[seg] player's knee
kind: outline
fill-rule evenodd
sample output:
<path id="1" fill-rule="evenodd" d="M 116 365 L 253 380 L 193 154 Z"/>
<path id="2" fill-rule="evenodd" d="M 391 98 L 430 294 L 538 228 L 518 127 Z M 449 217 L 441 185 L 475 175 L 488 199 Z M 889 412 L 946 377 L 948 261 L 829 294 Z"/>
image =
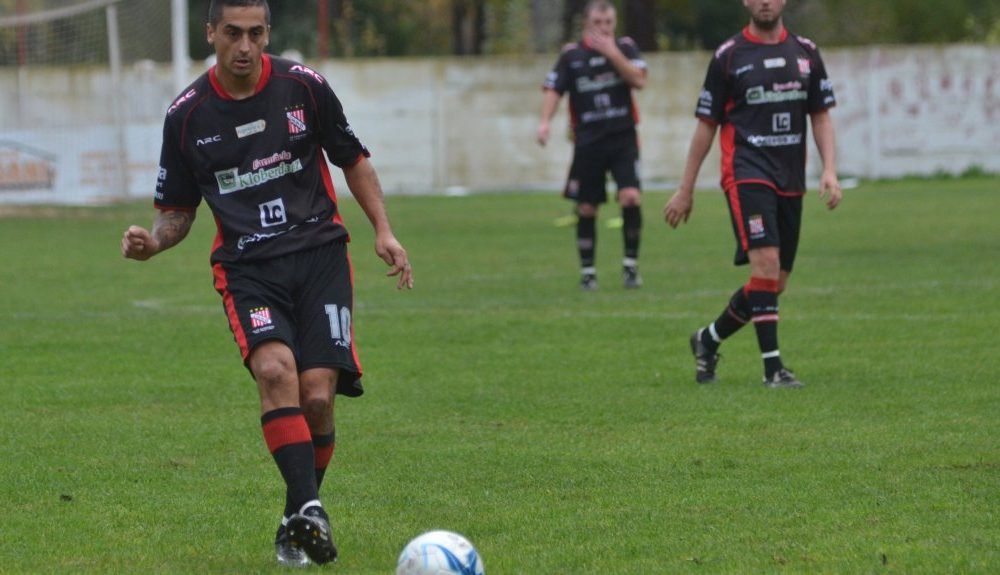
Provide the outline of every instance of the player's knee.
<path id="1" fill-rule="evenodd" d="M 639 188 L 625 188 L 619 191 L 618 198 L 619 196 L 619 202 L 622 207 L 626 207 L 639 206 L 641 202 L 641 194 Z"/>
<path id="2" fill-rule="evenodd" d="M 578 217 L 591 218 L 596 217 L 597 213 L 597 207 L 592 204 L 586 204 L 582 203 L 577 205 L 577 213 Z"/>
<path id="3" fill-rule="evenodd" d="M 303 400 L 301 405 L 305 417 L 308 422 L 316 422 L 323 421 L 330 415 L 332 408 L 332 401 L 329 395 L 317 395 L 308 397 Z"/>

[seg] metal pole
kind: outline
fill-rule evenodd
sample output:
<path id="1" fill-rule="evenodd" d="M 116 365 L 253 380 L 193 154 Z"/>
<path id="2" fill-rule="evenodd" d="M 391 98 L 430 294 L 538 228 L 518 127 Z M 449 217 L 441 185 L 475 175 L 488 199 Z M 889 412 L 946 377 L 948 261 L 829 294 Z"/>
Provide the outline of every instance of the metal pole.
<path id="1" fill-rule="evenodd" d="M 171 0 L 172 37 L 172 49 L 174 94 L 179 94 L 189 83 L 188 77 L 190 62 L 188 24 L 188 5 L 187 0 Z"/>
<path id="2" fill-rule="evenodd" d="M 118 191 L 116 195 L 128 196 L 128 178 L 127 169 L 128 163 L 125 128 L 124 113 L 121 95 L 123 90 L 121 76 L 122 65 L 117 10 L 116 4 L 109 4 L 106 9 L 109 49 L 109 56 L 111 68 L 111 98 L 113 119 L 115 128 L 117 146 L 116 171 Z"/>

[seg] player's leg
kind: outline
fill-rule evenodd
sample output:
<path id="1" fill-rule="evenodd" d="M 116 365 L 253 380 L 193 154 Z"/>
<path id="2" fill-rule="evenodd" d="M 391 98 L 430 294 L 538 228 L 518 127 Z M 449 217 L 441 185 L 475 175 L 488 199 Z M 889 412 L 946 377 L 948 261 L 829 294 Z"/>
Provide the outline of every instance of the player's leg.
<path id="1" fill-rule="evenodd" d="M 597 289 L 596 260 L 596 251 L 597 241 L 596 222 L 600 204 L 607 202 L 605 164 L 602 152 L 598 145 L 591 145 L 575 148 L 572 172 L 578 178 L 576 242 L 580 265 L 581 281 L 581 288 L 588 291 Z"/>
<path id="2" fill-rule="evenodd" d="M 638 288 L 643 284 L 638 269 L 638 260 L 642 225 L 640 172 L 638 139 L 635 130 L 617 136 L 610 150 L 611 158 L 609 166 L 618 188 L 617 198 L 621 209 L 624 252 L 623 263 L 624 288 Z"/>

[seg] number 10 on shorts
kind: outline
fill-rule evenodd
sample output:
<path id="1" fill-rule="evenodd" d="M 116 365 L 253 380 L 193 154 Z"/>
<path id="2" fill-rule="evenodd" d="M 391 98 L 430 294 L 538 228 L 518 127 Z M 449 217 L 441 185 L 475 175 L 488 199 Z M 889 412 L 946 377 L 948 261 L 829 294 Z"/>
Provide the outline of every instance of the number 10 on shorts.
<path id="1" fill-rule="evenodd" d="M 337 346 L 346 347 L 351 347 L 352 332 L 351 329 L 351 312 L 349 308 L 336 305 L 325 305 L 325 311 L 328 317 L 330 326 L 331 336 Z"/>

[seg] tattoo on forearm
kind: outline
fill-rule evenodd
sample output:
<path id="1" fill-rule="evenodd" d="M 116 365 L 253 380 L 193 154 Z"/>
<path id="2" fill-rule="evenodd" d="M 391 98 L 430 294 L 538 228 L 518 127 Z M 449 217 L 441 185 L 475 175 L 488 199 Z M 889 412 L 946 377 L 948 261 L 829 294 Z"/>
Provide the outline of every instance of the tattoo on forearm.
<path id="1" fill-rule="evenodd" d="M 195 212 L 173 211 L 163 211 L 158 216 L 154 225 L 153 235 L 160 243 L 160 250 L 165 249 L 175 245 L 185 238 L 192 226 L 195 216 Z"/>

